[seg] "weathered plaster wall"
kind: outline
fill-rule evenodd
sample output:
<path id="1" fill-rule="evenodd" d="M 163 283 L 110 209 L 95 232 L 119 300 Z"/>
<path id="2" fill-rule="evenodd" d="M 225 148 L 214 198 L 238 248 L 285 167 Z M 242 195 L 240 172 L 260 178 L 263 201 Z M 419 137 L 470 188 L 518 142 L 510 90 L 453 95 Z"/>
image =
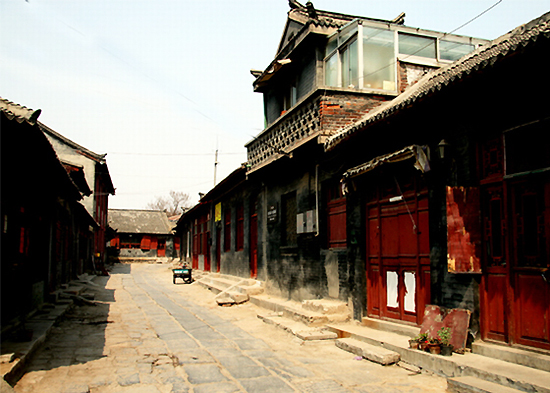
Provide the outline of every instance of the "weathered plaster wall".
<path id="1" fill-rule="evenodd" d="M 96 162 L 78 153 L 72 148 L 61 142 L 57 139 L 47 134 L 45 134 L 56 152 L 61 161 L 65 161 L 83 167 L 86 181 L 91 190 L 95 189 L 95 175 Z M 92 217 L 94 217 L 94 193 L 89 196 L 84 196 L 81 202 Z"/>

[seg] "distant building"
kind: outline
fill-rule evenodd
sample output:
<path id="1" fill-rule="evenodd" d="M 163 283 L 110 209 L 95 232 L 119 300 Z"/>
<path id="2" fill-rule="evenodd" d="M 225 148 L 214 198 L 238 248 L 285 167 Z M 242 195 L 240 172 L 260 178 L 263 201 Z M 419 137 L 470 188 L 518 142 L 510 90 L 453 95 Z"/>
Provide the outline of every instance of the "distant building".
<path id="1" fill-rule="evenodd" d="M 152 258 L 175 258 L 179 249 L 179 239 L 175 241 L 172 231 L 174 224 L 169 221 L 166 212 L 150 210 L 109 209 L 109 225 L 115 232 L 114 236 L 110 243 L 112 250 L 114 250 L 118 260 L 122 262 L 133 260 L 146 260 Z"/>

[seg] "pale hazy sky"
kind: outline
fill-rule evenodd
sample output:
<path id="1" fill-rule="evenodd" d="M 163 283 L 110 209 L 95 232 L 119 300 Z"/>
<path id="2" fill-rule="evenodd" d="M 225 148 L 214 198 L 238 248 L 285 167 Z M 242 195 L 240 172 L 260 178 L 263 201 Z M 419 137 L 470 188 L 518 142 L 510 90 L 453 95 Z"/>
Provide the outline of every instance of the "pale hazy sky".
<path id="1" fill-rule="evenodd" d="M 208 192 L 214 185 L 214 152 L 219 149 L 218 182 L 247 160 L 244 145 L 263 129 L 262 95 L 253 91 L 250 69 L 265 69 L 273 58 L 289 11 L 288 0 L 27 0 L 0 0 L 0 96 L 33 109 L 42 109 L 40 121 L 75 142 L 97 153 L 107 153 L 107 162 L 117 195 L 110 198 L 110 208 L 142 208 L 157 196 L 166 196 L 171 189 L 189 194 L 193 203 L 197 202 L 199 192 Z M 420 1 L 314 0 L 317 9 L 390 20 L 405 11 L 405 25 L 444 32 L 451 32 L 495 4 L 494 8 L 454 33 L 492 40 L 550 10 L 550 0 L 426 0 Z"/>

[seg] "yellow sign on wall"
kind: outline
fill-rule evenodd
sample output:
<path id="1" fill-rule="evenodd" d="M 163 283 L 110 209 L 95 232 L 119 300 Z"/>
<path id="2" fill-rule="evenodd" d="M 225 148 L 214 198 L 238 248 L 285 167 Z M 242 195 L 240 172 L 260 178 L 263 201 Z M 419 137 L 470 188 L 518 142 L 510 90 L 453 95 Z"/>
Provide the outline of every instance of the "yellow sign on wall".
<path id="1" fill-rule="evenodd" d="M 215 222 L 217 222 L 221 221 L 221 203 L 219 203 L 215 205 Z"/>

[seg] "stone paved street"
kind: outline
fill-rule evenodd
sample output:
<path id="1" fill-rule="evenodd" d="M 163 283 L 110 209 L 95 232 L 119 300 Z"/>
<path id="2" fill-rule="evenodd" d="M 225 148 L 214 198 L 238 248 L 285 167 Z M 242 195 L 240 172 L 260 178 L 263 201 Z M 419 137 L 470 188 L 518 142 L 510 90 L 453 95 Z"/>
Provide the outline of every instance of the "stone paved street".
<path id="1" fill-rule="evenodd" d="M 54 328 L 48 340 L 32 360 L 26 373 L 15 387 L 16 392 L 110 393 L 115 392 L 158 393 L 303 392 L 357 393 L 398 392 L 445 392 L 446 379 L 431 375 L 413 373 L 395 365 L 385 367 L 363 360 L 356 360 L 355 356 L 336 348 L 333 341 L 305 343 L 291 335 L 259 320 L 256 315 L 260 309 L 249 303 L 232 307 L 218 307 L 214 300 L 214 294 L 196 284 L 173 285 L 171 272 L 166 264 L 115 265 L 110 277 L 96 277 L 98 287 L 88 289 L 100 304 L 76 306 L 59 325 Z"/>

